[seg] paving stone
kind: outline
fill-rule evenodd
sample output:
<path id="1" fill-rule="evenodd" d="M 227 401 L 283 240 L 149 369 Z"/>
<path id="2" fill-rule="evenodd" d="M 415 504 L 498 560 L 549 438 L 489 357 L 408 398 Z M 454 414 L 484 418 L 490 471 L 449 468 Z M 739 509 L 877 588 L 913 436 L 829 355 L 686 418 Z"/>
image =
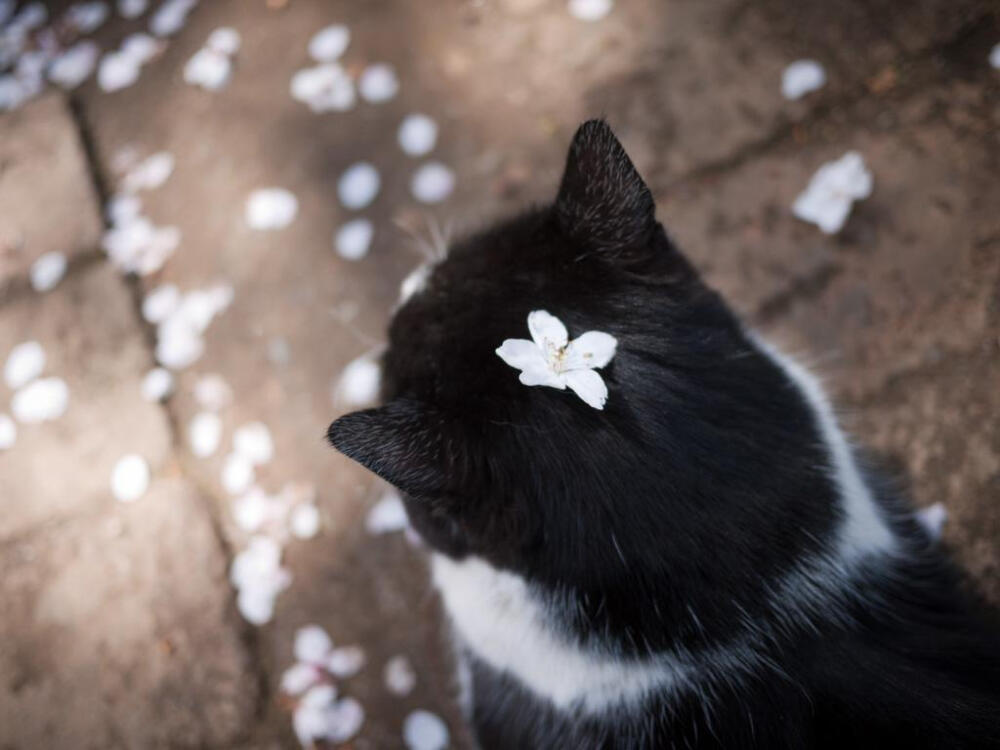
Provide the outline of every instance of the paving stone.
<path id="1" fill-rule="evenodd" d="M 864 154 L 875 176 L 875 190 L 871 198 L 855 207 L 855 214 L 836 242 L 838 271 L 816 296 L 792 302 L 778 320 L 772 315 L 767 328 L 807 357 L 818 358 L 837 392 L 855 398 L 878 391 L 897 373 L 910 371 L 948 357 L 976 349 L 995 335 L 995 309 L 1000 270 L 1000 218 L 986 207 L 1000 204 L 1000 186 L 981 165 L 989 156 L 981 141 L 963 138 L 942 124 L 927 124 L 899 137 L 879 135 L 858 137 L 850 144 Z"/>
<path id="2" fill-rule="evenodd" d="M 140 379 L 152 363 L 128 290 L 110 267 L 100 262 L 74 273 L 52 292 L 44 295 L 26 294 L 0 308 L 0 355 L 4 360 L 14 345 L 27 340 L 37 340 L 45 350 L 47 360 L 43 375 L 61 377 L 69 387 L 69 402 L 65 413 L 55 421 L 19 426 L 17 441 L 11 449 L 0 454 L 0 540 L 24 532 L 40 524 L 58 522 L 74 514 L 98 512 L 114 504 L 109 485 L 113 465 L 125 453 L 141 453 L 155 472 L 167 464 L 170 446 L 169 427 L 161 407 L 141 400 Z M 0 383 L 0 411 L 8 412 L 13 392 Z"/>
<path id="3" fill-rule="evenodd" d="M 99 209 L 87 165 L 84 149 L 66 101 L 61 95 L 52 92 L 18 110 L 0 115 L 0 269 L 0 296 L 14 279 L 26 276 L 33 261 L 47 251 L 63 252 L 68 258 L 97 249 L 102 229 Z"/>
<path id="4" fill-rule="evenodd" d="M 852 410 L 851 424 L 866 443 L 891 460 L 890 465 L 900 468 L 900 478 L 911 487 L 916 504 L 922 506 L 942 501 L 950 514 L 944 528 L 944 540 L 976 581 L 981 592 L 1000 606 L 1000 547 L 996 542 L 1000 529 L 1000 506 L 996 501 L 1000 488 L 1000 409 L 1000 338 L 993 345 L 963 357 L 951 357 L 924 371 L 900 379 L 896 387 Z"/>
<path id="5" fill-rule="evenodd" d="M 200 497 L 184 480 L 169 478 L 155 481 L 147 495 L 132 504 L 106 508 L 100 516 L 76 520 L 0 546 L 0 597 L 5 603 L 0 625 L 0 743 L 6 748 L 216 747 L 229 745 L 245 734 L 254 711 L 257 686 L 232 604 L 223 558 Z"/>
<path id="6" fill-rule="evenodd" d="M 995 158 L 990 147 L 990 115 L 980 100 L 969 101 L 961 86 L 927 93 L 920 107 L 893 104 L 894 121 L 882 130 L 839 128 L 832 133 L 805 131 L 802 143 L 789 143 L 724 175 L 682 184 L 662 197 L 664 221 L 682 247 L 715 285 L 745 313 L 806 360 L 819 364 L 838 393 L 856 397 L 880 389 L 894 373 L 909 371 L 956 352 L 970 351 L 991 335 L 991 315 L 1000 278 L 1000 218 L 987 207 L 1000 202 L 1000 188 L 987 165 Z M 791 215 L 791 205 L 819 166 L 852 149 L 861 152 L 874 176 L 874 195 L 856 205 L 844 229 L 832 238 Z"/>

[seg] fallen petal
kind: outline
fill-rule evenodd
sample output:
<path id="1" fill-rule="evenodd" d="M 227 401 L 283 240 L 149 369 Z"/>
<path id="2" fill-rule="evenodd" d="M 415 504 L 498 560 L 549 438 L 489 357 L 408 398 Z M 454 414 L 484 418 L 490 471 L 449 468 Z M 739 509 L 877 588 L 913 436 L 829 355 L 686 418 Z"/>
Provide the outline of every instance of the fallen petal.
<path id="1" fill-rule="evenodd" d="M 821 64 L 813 60 L 799 60 L 790 64 L 783 72 L 781 88 L 783 97 L 790 100 L 795 100 L 813 91 L 820 89 L 826 82 L 825 70 Z"/>
<path id="2" fill-rule="evenodd" d="M 8 415 L 0 413 L 0 450 L 6 450 L 12 447 L 16 441 L 17 431 L 16 424 Z"/>
<path id="3" fill-rule="evenodd" d="M 54 420 L 63 414 L 66 410 L 69 398 L 69 389 L 61 378 L 52 377 L 35 380 L 16 392 L 11 402 L 11 410 L 15 418 L 22 423 L 29 424 Z"/>
<path id="4" fill-rule="evenodd" d="M 418 168 L 411 179 L 411 192 L 418 201 L 428 204 L 434 204 L 442 202 L 453 192 L 455 184 L 455 176 L 453 171 L 445 165 L 438 162 L 430 162 Z"/>
<path id="5" fill-rule="evenodd" d="M 383 679 L 387 689 L 392 693 L 399 696 L 405 696 L 412 691 L 416 683 L 416 674 L 409 660 L 404 655 L 397 655 L 388 660 L 383 671 Z"/>
<path id="6" fill-rule="evenodd" d="M 408 750 L 443 750 L 447 747 L 449 740 L 449 732 L 447 726 L 436 714 L 423 710 L 417 710 L 410 713 L 405 719 L 403 729 L 403 738 Z"/>
<path id="7" fill-rule="evenodd" d="M 254 191 L 248 198 L 245 209 L 245 216 L 247 224 L 254 230 L 274 230 L 281 229 L 289 225 L 296 216 L 298 208 L 297 198 L 290 191 L 280 188 L 267 188 Z"/>
<path id="8" fill-rule="evenodd" d="M 359 79 L 358 88 L 362 98 L 371 103 L 380 103 L 393 98 L 399 90 L 399 83 L 394 69 L 391 65 L 384 63 L 379 63 L 366 67 Z"/>
<path id="9" fill-rule="evenodd" d="M 316 665 L 323 665 L 333 647 L 332 641 L 324 629 L 317 625 L 309 625 L 301 628 L 296 631 L 294 642 L 294 655 L 298 661 Z"/>
<path id="10" fill-rule="evenodd" d="M 143 457 L 136 454 L 129 454 L 124 456 L 115 464 L 111 477 L 111 490 L 114 497 L 121 502 L 133 502 L 145 494 L 150 482 L 150 472 L 148 464 Z"/>
<path id="11" fill-rule="evenodd" d="M 304 692 L 317 683 L 321 676 L 320 670 L 310 664 L 298 663 L 286 669 L 281 678 L 281 691 L 290 695 L 298 695 Z"/>
<path id="12" fill-rule="evenodd" d="M 4 380 L 9 388 L 16 389 L 21 387 L 40 375 L 44 368 L 46 361 L 46 356 L 43 348 L 38 341 L 30 340 L 16 345 L 9 354 L 4 367 Z"/>
<path id="13" fill-rule="evenodd" d="M 308 52 L 317 62 L 332 62 L 338 59 L 346 50 L 350 41 L 350 31 L 346 26 L 335 24 L 322 29 L 313 36 L 308 45 Z"/>
<path id="14" fill-rule="evenodd" d="M 222 432 L 222 422 L 217 414 L 210 412 L 200 412 L 192 418 L 188 431 L 188 439 L 191 450 L 194 455 L 201 458 L 207 458 L 215 453 L 220 443 Z"/>
<path id="15" fill-rule="evenodd" d="M 377 169 L 368 162 L 359 162 L 348 168 L 341 176 L 338 182 L 338 197 L 345 208 L 356 210 L 364 208 L 371 204 L 379 192 L 380 184 L 380 178 Z"/>
<path id="16" fill-rule="evenodd" d="M 371 534 L 383 534 L 402 530 L 408 526 L 408 517 L 401 498 L 395 491 L 390 489 L 386 491 L 377 504 L 371 508 L 366 517 L 365 526 L 367 531 Z"/>
<path id="17" fill-rule="evenodd" d="M 173 389 L 173 375 L 166 369 L 157 367 L 150 370 L 144 377 L 141 384 L 141 394 L 144 400 L 152 402 L 162 401 L 170 395 Z"/>
<path id="18" fill-rule="evenodd" d="M 367 254 L 372 240 L 374 229 L 372 222 L 364 218 L 350 220 L 337 231 L 334 242 L 338 254 L 343 258 L 350 260 L 359 260 Z"/>
<path id="19" fill-rule="evenodd" d="M 398 142 L 402 150 L 409 156 L 422 156 L 432 151 L 436 144 L 438 133 L 438 127 L 435 121 L 427 115 L 421 114 L 410 114 L 404 118 L 399 128 L 397 136 Z"/>
<path id="20" fill-rule="evenodd" d="M 364 666 L 366 659 L 363 649 L 358 645 L 335 648 L 329 655 L 326 665 L 329 672 L 340 678 L 347 678 L 356 675 Z"/>

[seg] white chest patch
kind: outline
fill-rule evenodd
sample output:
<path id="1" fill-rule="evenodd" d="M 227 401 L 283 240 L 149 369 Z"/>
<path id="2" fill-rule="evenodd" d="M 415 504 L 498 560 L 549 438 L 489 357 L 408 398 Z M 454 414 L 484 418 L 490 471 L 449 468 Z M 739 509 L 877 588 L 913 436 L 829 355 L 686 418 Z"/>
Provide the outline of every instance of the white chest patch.
<path id="1" fill-rule="evenodd" d="M 656 690 L 675 689 L 684 684 L 691 667 L 669 656 L 645 661 L 628 660 L 583 650 L 554 631 L 541 605 L 532 595 L 525 581 L 517 575 L 498 570 L 476 557 L 457 562 L 436 553 L 432 558 L 432 575 L 454 627 L 466 646 L 482 660 L 497 670 L 507 672 L 537 694 L 548 699 L 559 709 L 579 708 L 588 712 L 599 712 L 614 704 L 631 703 Z"/>

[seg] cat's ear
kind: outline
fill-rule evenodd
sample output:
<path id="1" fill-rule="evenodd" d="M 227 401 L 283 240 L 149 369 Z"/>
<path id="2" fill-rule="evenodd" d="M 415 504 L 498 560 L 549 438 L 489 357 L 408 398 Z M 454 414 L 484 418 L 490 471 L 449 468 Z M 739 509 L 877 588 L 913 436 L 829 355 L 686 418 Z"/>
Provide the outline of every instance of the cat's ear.
<path id="1" fill-rule="evenodd" d="M 579 243 L 595 250 L 623 253 L 645 246 L 656 227 L 655 207 L 652 195 L 610 127 L 602 120 L 592 120 L 583 124 L 577 131 L 571 144 L 555 207 L 561 229 Z"/>
<path id="2" fill-rule="evenodd" d="M 339 451 L 403 491 L 415 496 L 433 496 L 445 490 L 447 477 L 444 433 L 440 418 L 434 411 L 415 401 L 398 399 L 380 407 L 350 413 L 335 420 L 328 428 L 327 439 Z"/>

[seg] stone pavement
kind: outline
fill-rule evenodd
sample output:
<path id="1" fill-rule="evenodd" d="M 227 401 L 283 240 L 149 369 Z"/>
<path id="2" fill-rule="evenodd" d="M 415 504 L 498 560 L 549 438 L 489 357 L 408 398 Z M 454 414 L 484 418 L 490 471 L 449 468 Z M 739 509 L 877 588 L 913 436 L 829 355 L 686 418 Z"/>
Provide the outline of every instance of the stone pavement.
<path id="1" fill-rule="evenodd" d="M 901 17 L 888 0 L 861 3 L 619 0 L 610 16 L 592 25 L 571 18 L 561 0 L 339 3 L 205 0 L 135 85 L 110 95 L 89 81 L 69 97 L 52 92 L 0 118 L 0 358 L 21 340 L 38 339 L 49 355 L 44 372 L 67 380 L 70 408 L 54 423 L 20 426 L 16 444 L 0 460 L 0 748 L 296 747 L 286 700 L 277 688 L 297 627 L 318 622 L 341 644 L 361 643 L 369 664 L 340 687 L 366 708 L 357 749 L 401 746 L 400 727 L 409 710 L 427 708 L 447 719 L 455 746 L 465 746 L 439 614 L 421 554 L 399 534 L 372 538 L 362 527 L 379 487 L 322 443 L 324 428 L 337 413 L 330 390 L 342 368 L 381 337 L 401 279 L 419 262 L 410 233 L 426 234 L 426 218 L 462 231 L 552 195 L 572 130 L 584 118 L 605 113 L 650 181 L 666 226 L 707 276 L 757 326 L 823 372 L 850 429 L 896 471 L 921 506 L 941 500 L 950 512 L 944 537 L 981 592 L 1000 604 L 1000 75 L 985 60 L 1000 36 L 1000 17 L 992 3 L 973 0 L 915 0 Z M 290 480 L 316 484 L 323 527 L 315 539 L 290 541 L 283 559 L 294 577 L 269 624 L 256 628 L 240 618 L 227 577 L 230 560 L 245 543 L 219 479 L 225 448 L 209 459 L 196 458 L 186 444 L 196 379 L 220 372 L 236 395 L 222 414 L 226 447 L 236 426 L 260 419 L 275 437 L 275 459 L 257 472 L 260 483 L 273 492 Z M 100 253 L 101 205 L 115 188 L 118 163 L 126 150 L 173 153 L 177 167 L 162 189 L 143 194 L 144 208 L 155 223 L 179 226 L 182 245 L 161 271 L 140 279 L 121 277 Z M 234 285 L 234 302 L 208 329 L 205 356 L 178 374 L 176 393 L 162 405 L 141 400 L 139 380 L 153 364 L 154 333 L 138 312 L 142 294 L 165 281 L 187 290 L 220 281 Z M 398 69 L 402 88 L 392 101 L 319 116 L 288 95 L 289 77 L 308 63 L 305 46 L 313 32 L 334 21 L 351 27 L 348 69 L 385 59 Z M 789 206 L 819 166 L 851 149 L 861 152 L 874 175 L 875 191 L 832 238 L 792 217 Z M 442 128 L 435 156 L 457 171 L 459 189 L 447 202 L 428 210 L 408 196 L 415 161 L 395 143 L 398 121 L 413 110 L 431 114 Z M 372 251 L 358 262 L 333 253 L 330 237 L 350 213 L 337 206 L 339 173 L 362 158 L 379 167 L 383 187 L 367 215 L 377 226 Z M 183 83 L 182 68 L 213 28 L 236 27 L 243 41 L 229 86 L 210 93 Z M 299 198 L 299 216 L 284 230 L 258 233 L 246 227 L 243 204 L 252 189 L 283 186 Z M 133 505 L 115 502 L 107 484 L 116 459 L 128 451 L 143 454 L 153 470 L 150 491 Z M 815 57 L 827 67 L 828 86 L 795 103 L 780 98 L 780 71 L 799 57 Z M 70 257 L 69 274 L 53 291 L 38 295 L 26 280 L 32 260 L 53 249 Z M 382 686 L 382 665 L 394 654 L 407 654 L 417 670 L 417 688 L 404 698 Z M 94 36 L 105 50 L 148 23 L 112 18 Z M 0 413 L 12 392 L 0 384 Z"/>

